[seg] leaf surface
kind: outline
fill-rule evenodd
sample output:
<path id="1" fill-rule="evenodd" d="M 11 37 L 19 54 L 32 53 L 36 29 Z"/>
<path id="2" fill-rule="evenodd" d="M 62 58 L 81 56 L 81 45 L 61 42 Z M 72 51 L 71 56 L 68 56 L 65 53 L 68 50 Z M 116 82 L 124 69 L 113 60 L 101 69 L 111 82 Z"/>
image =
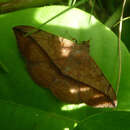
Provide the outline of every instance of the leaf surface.
<path id="1" fill-rule="evenodd" d="M 116 112 L 109 112 L 98 114 L 95 115 L 81 122 L 77 128 L 74 129 L 77 130 L 100 130 L 98 129 L 102 130 L 106 129 L 107 130 L 111 130 L 109 129 L 116 130 L 125 130 L 129 129 L 129 124 L 130 120 L 129 115 L 130 117 L 130 112 L 125 112 L 120 111 Z"/>

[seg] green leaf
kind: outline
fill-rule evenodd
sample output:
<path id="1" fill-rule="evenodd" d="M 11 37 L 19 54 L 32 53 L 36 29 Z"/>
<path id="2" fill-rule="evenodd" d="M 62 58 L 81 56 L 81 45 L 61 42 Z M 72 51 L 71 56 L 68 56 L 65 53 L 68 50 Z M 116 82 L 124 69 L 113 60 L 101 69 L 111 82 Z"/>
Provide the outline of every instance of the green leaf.
<path id="1" fill-rule="evenodd" d="M 4 130 L 10 130 L 8 129 L 15 130 L 41 130 L 45 129 L 48 130 L 53 128 L 55 130 L 60 130 L 64 128 L 72 129 L 75 123 L 76 125 L 77 121 L 75 120 L 70 119 L 66 117 L 58 115 L 54 113 L 46 112 L 42 110 L 36 109 L 29 107 L 17 104 L 16 104 L 12 102 L 0 100 L 0 113 L 2 121 L 1 119 L 0 124 L 0 128 Z"/>
<path id="2" fill-rule="evenodd" d="M 122 35 L 122 39 L 127 47 L 130 53 L 130 43 L 129 45 L 130 41 L 130 36 L 129 38 L 130 30 L 130 19 L 127 19 L 127 20 L 123 22 L 123 26 Z"/>
<path id="3" fill-rule="evenodd" d="M 105 130 L 103 129 L 108 130 L 125 130 L 129 129 L 130 116 L 130 112 L 124 112 L 118 111 L 120 112 L 109 112 L 98 114 L 95 115 L 90 117 L 90 118 L 84 120 L 78 125 L 79 126 L 74 129 L 76 130 Z"/>
<path id="4" fill-rule="evenodd" d="M 58 100 L 52 95 L 48 89 L 43 89 L 33 82 L 27 72 L 26 67 L 17 47 L 16 40 L 12 28 L 19 25 L 27 25 L 31 26 L 38 27 L 43 23 L 58 13 L 62 11 L 68 7 L 62 6 L 46 6 L 48 7 L 35 8 L 18 11 L 11 13 L 0 15 L 0 62 L 6 66 L 8 73 L 4 73 L 0 71 L 0 99 L 6 101 L 7 101 L 6 105 L 1 104 L 4 108 L 0 107 L 0 115 L 4 115 L 2 117 L 3 130 L 6 125 L 7 119 L 11 120 L 11 112 L 8 108 L 12 109 L 11 107 L 16 107 L 17 103 L 23 105 L 26 110 L 25 115 L 22 111 L 21 107 L 17 107 L 18 113 L 15 113 L 15 120 L 19 120 L 14 123 L 13 130 L 20 128 L 21 123 L 25 128 L 32 130 L 32 123 L 26 127 L 24 121 L 20 123 L 21 119 L 25 120 L 28 122 L 35 122 L 35 119 L 29 119 L 34 115 L 30 111 L 36 111 L 33 109 L 38 109 L 45 112 L 43 115 L 42 119 L 39 119 L 42 126 L 42 122 L 47 122 L 47 127 L 41 126 L 42 129 L 50 129 L 53 127 L 48 123 L 52 123 L 50 119 L 46 120 L 50 113 L 54 113 L 64 118 L 69 118 L 73 121 L 65 121 L 67 127 L 72 128 L 76 120 L 77 124 L 80 120 L 87 119 L 85 118 L 93 115 L 93 114 L 101 112 L 107 110 L 103 109 L 96 109 L 90 108 L 85 105 L 78 105 L 66 104 Z M 40 28 L 54 34 L 65 37 L 69 39 L 75 39 L 79 41 L 90 40 L 90 53 L 91 55 L 102 70 L 112 85 L 115 90 L 116 88 L 116 82 L 118 74 L 118 50 L 117 43 L 118 39 L 116 35 L 109 29 L 92 16 L 90 22 L 90 14 L 89 14 L 78 9 L 73 9 L 58 17 Z M 126 111 L 130 110 L 130 101 L 129 103 L 130 96 L 129 92 L 130 88 L 130 79 L 129 81 L 130 73 L 130 68 L 129 70 L 130 62 L 130 56 L 128 51 L 121 41 L 122 59 L 122 67 L 121 80 L 120 87 L 118 95 L 118 110 Z M 59 118 L 52 117 L 51 120 L 56 120 L 55 127 L 58 127 L 56 130 L 65 128 L 65 124 L 61 120 L 61 125 L 58 128 L 59 123 Z M 10 104 L 8 101 L 16 103 L 16 105 L 10 107 Z M 31 113 L 28 115 L 27 113 Z"/>

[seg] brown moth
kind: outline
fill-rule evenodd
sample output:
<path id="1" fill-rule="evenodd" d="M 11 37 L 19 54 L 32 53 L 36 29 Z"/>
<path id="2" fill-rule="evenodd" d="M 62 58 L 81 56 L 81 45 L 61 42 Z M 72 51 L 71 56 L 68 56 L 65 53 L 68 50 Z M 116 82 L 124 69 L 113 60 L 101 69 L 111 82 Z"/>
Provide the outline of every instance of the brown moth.
<path id="1" fill-rule="evenodd" d="M 38 84 L 43 87 L 49 88 L 56 97 L 63 101 L 70 103 L 81 103 L 83 102 L 91 106 L 96 107 L 116 107 L 117 103 L 116 99 L 116 95 L 112 87 L 100 69 L 92 58 L 89 54 L 89 43 L 85 42 L 84 44 L 78 45 L 72 41 L 49 33 L 44 31 L 39 31 L 29 35 L 30 36 L 25 36 L 26 33 L 31 32 L 35 28 L 28 26 L 16 26 L 14 30 L 18 44 L 19 49 L 24 57 L 27 64 L 27 68 L 33 80 Z"/>

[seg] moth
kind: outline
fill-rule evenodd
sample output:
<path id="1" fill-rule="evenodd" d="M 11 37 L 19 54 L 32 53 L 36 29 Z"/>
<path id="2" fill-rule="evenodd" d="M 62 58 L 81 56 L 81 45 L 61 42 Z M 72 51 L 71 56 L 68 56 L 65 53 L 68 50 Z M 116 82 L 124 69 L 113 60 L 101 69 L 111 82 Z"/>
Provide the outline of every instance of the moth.
<path id="1" fill-rule="evenodd" d="M 26 65 L 29 73 L 33 80 L 40 86 L 44 88 L 49 88 L 54 95 L 59 99 L 65 102 L 77 104 L 78 103 L 85 103 L 90 106 L 95 107 L 108 107 L 113 108 L 111 107 L 116 107 L 117 104 L 116 95 L 111 85 L 104 75 L 101 70 L 93 59 L 89 54 L 89 41 L 83 42 L 85 43 L 79 45 L 72 41 L 62 37 L 57 36 L 53 34 L 40 30 L 27 36 L 24 35 L 34 30 L 36 28 L 29 26 L 17 26 L 13 28 L 15 34 L 19 49 L 25 60 Z"/>

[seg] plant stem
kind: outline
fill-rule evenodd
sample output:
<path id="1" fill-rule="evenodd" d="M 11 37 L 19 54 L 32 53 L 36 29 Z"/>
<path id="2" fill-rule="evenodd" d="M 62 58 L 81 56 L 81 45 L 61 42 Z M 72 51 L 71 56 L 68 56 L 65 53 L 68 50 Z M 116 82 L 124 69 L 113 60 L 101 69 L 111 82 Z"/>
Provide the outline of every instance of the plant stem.
<path id="1" fill-rule="evenodd" d="M 123 18 L 122 21 L 126 21 L 126 20 L 130 19 L 130 16 Z M 113 25 L 113 28 L 119 24 L 120 24 L 120 21 L 117 22 L 117 23 Z"/>
<path id="2" fill-rule="evenodd" d="M 119 28 L 119 32 L 118 45 L 118 49 L 119 63 L 119 70 L 117 83 L 116 94 L 117 96 L 119 89 L 120 81 L 122 68 L 121 61 L 122 63 L 121 54 L 121 49 L 120 44 L 121 38 L 122 28 L 123 18 L 124 10 L 126 2 L 126 0 L 123 0 L 123 2 L 121 14 Z"/>

